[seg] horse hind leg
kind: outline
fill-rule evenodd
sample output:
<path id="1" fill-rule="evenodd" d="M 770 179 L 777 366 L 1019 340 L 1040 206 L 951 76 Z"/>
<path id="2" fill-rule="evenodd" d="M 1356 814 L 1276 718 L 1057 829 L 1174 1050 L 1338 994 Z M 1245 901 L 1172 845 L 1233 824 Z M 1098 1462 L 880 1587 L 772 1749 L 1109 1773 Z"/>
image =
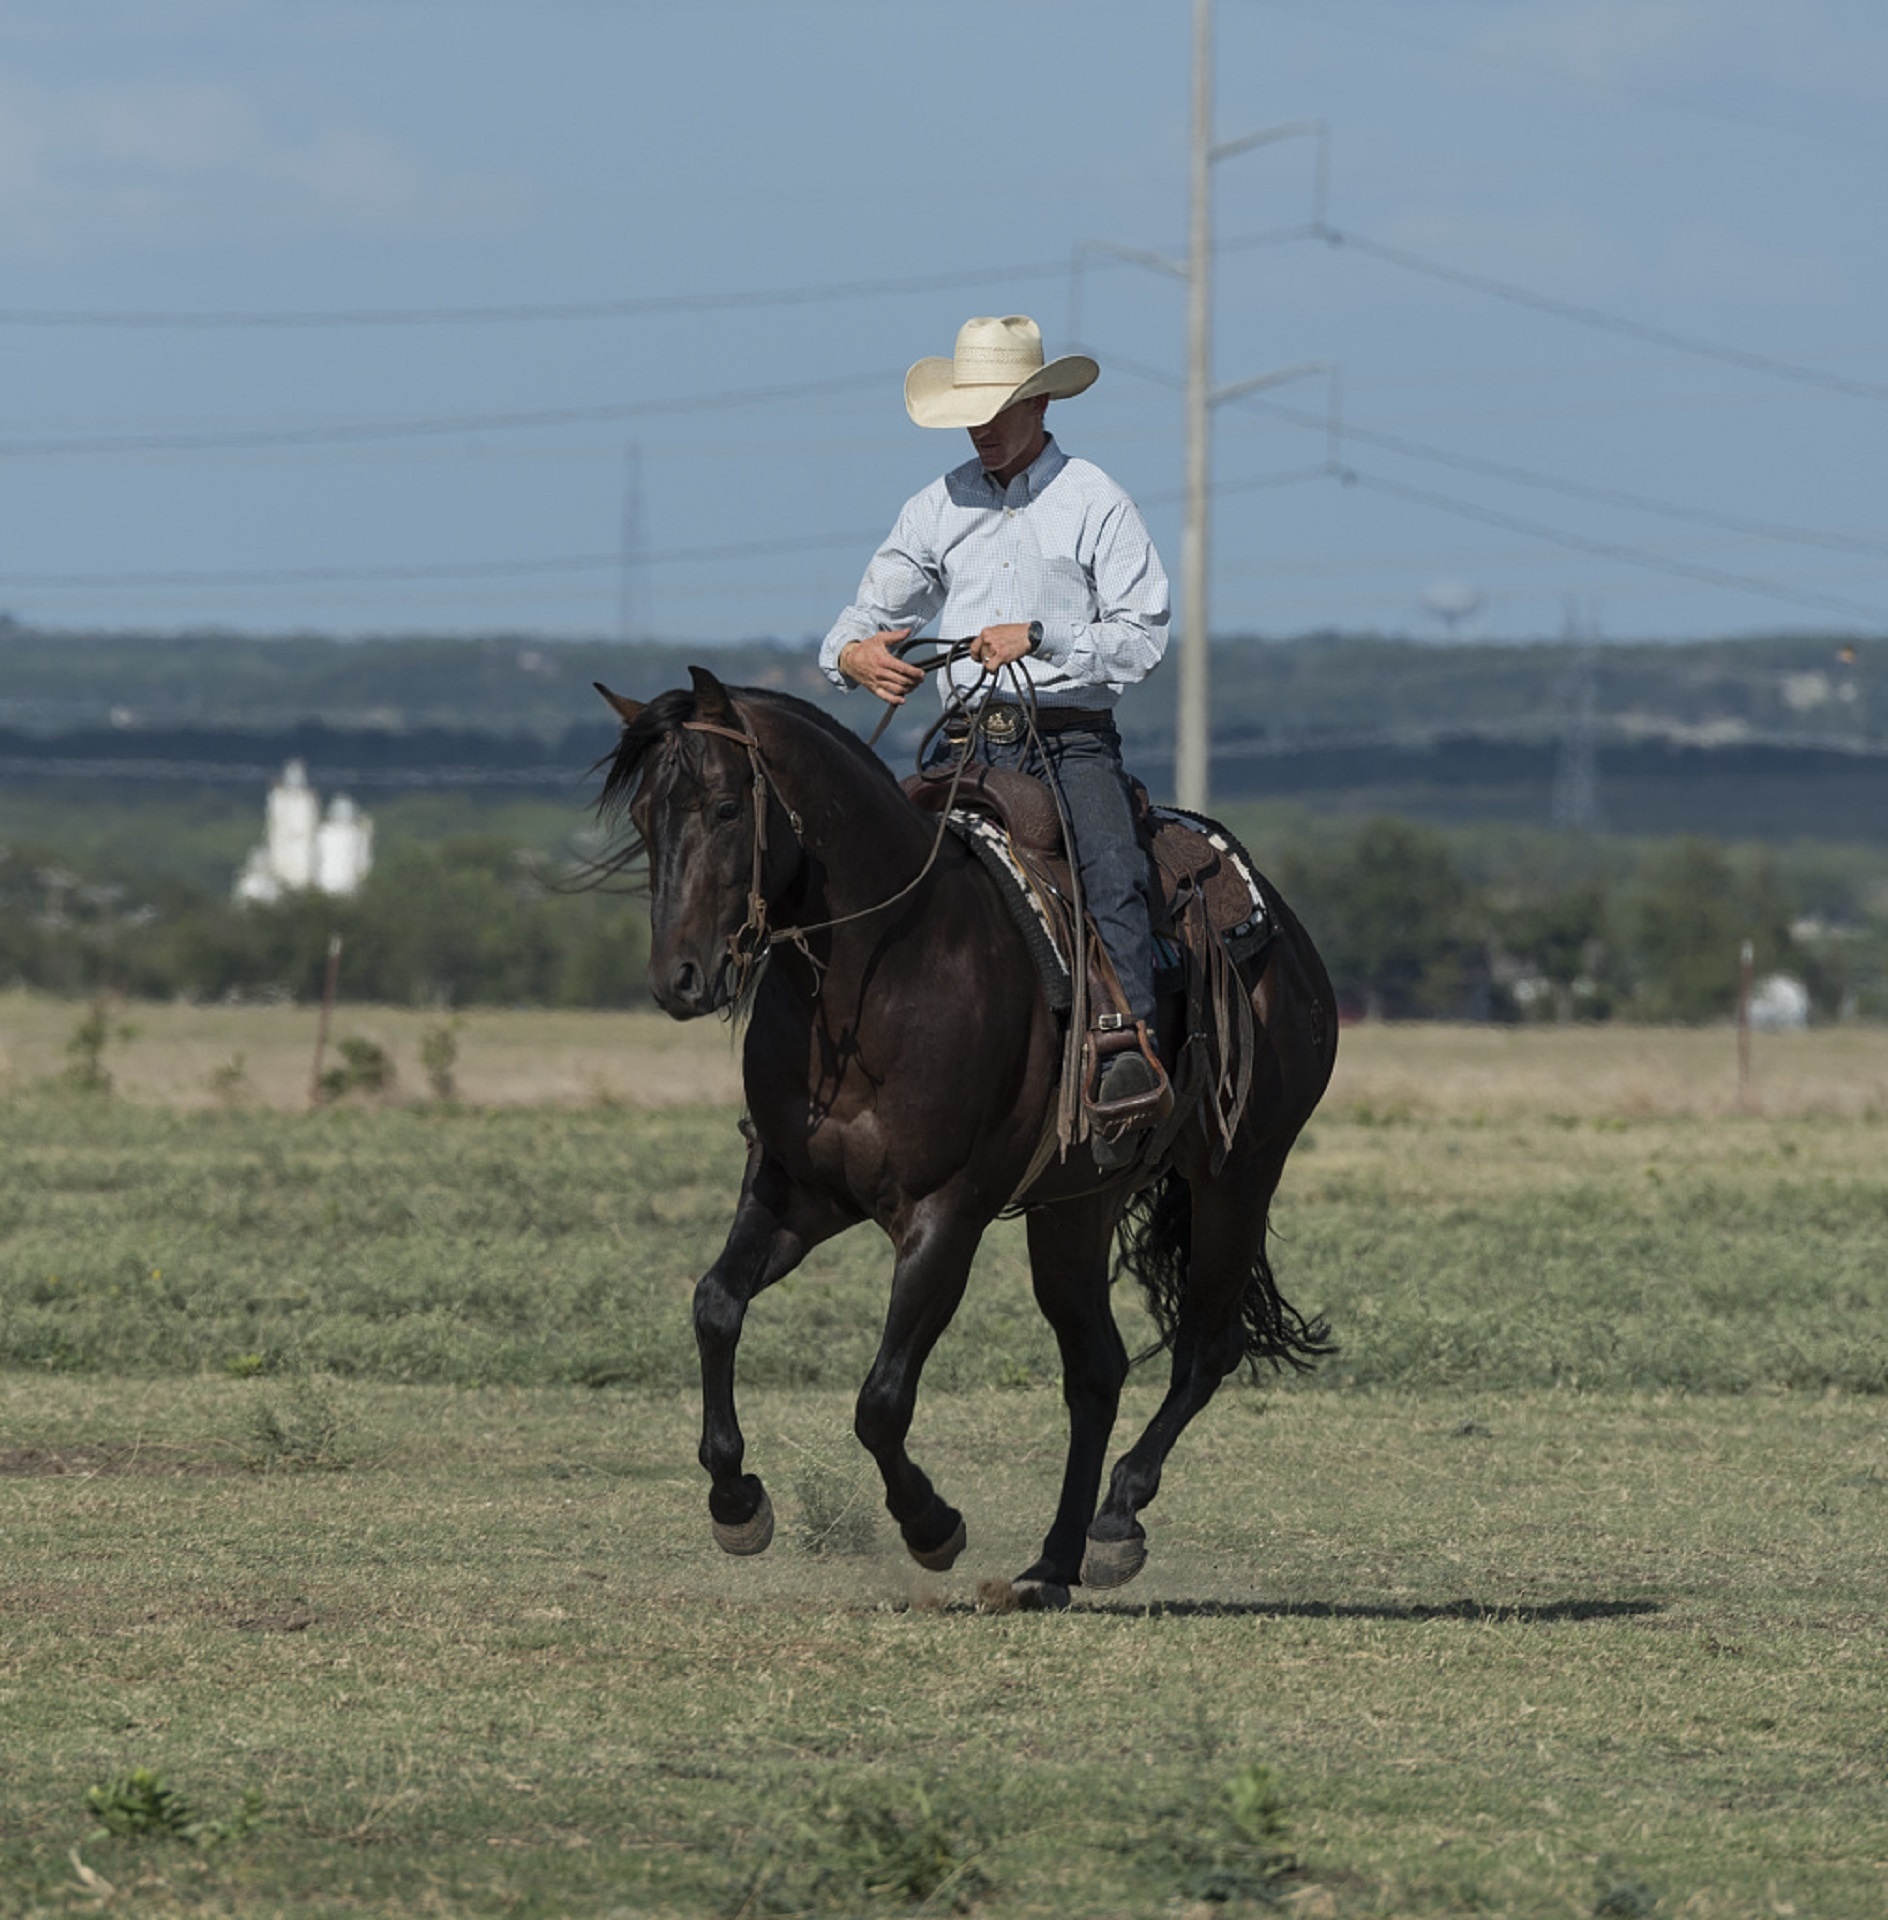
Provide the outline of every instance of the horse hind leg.
<path id="1" fill-rule="evenodd" d="M 1111 1311 L 1109 1292 L 1110 1250 L 1119 1205 L 1112 1196 L 1097 1196 L 1029 1213 L 1027 1227 L 1033 1291 L 1058 1343 L 1069 1424 L 1069 1446 L 1057 1509 L 1039 1558 L 1010 1584 L 1010 1601 L 1026 1606 L 1066 1605 L 1068 1588 L 1080 1581 L 1086 1530 L 1093 1515 L 1129 1360 Z"/>
<path id="2" fill-rule="evenodd" d="M 1323 1325 L 1305 1323 L 1277 1292 L 1264 1248 L 1268 1213 L 1288 1144 L 1233 1155 L 1220 1177 L 1188 1187 L 1176 1171 L 1157 1203 L 1152 1226 L 1161 1243 L 1131 1248 L 1125 1264 L 1146 1280 L 1148 1266 L 1164 1263 L 1171 1291 L 1155 1305 L 1169 1312 L 1172 1362 L 1169 1388 L 1151 1422 L 1114 1469 L 1106 1498 L 1090 1527 L 1081 1574 L 1083 1585 L 1102 1590 L 1127 1584 L 1145 1566 L 1146 1542 L 1139 1516 L 1158 1494 L 1167 1458 L 1188 1424 L 1207 1405 L 1223 1378 L 1248 1357 L 1301 1367 L 1329 1348 Z"/>

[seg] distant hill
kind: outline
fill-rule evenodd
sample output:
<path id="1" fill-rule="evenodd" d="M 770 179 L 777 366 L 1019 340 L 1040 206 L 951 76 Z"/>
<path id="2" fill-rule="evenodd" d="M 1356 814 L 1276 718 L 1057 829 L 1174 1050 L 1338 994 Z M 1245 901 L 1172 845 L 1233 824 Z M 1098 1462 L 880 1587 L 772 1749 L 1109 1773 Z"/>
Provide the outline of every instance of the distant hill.
<path id="1" fill-rule="evenodd" d="M 1583 707 L 1601 820 L 1615 831 L 1888 842 L 1888 640 L 1850 650 L 1815 634 L 1654 646 L 1432 644 L 1327 634 L 1287 641 L 1228 639 L 1213 648 L 1214 794 L 1224 798 L 1292 797 L 1329 811 L 1386 811 L 1439 821 L 1550 822 L 1557 773 Z M 290 756 L 307 759 L 321 784 L 368 792 L 430 786 L 567 792 L 613 735 L 592 680 L 641 696 L 685 681 L 690 660 L 703 660 L 730 682 L 781 687 L 815 700 L 862 729 L 878 710 L 862 695 L 837 695 L 817 672 L 810 645 L 757 641 L 716 647 L 549 642 L 527 636 L 356 641 L 37 632 L 0 618 L 0 789 L 49 782 L 258 786 Z M 1122 714 L 1128 760 L 1158 793 L 1170 779 L 1175 675 L 1169 670 L 1135 692 Z M 902 765 L 934 710 L 924 693 L 892 727 L 884 751 Z"/>

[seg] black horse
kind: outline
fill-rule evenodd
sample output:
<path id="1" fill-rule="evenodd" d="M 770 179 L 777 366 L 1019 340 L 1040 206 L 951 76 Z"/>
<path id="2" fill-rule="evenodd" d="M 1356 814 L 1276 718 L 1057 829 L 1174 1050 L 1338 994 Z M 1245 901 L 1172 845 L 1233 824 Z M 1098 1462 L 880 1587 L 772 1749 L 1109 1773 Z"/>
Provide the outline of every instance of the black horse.
<path id="1" fill-rule="evenodd" d="M 982 1233 L 1013 1202 L 1025 1213 L 1034 1295 L 1060 1346 L 1071 1438 L 1058 1508 L 1039 1557 L 1013 1584 L 1024 1603 L 1065 1604 L 1069 1586 L 1116 1587 L 1138 1573 L 1147 1551 L 1138 1515 L 1156 1495 L 1168 1452 L 1226 1375 L 1247 1359 L 1304 1367 L 1330 1346 L 1278 1293 L 1266 1255 L 1267 1214 L 1289 1150 L 1330 1080 L 1337 1027 L 1331 984 L 1310 940 L 1283 900 L 1265 890 L 1276 937 L 1241 971 L 1257 1039 L 1251 1099 L 1229 1145 L 1194 1113 L 1157 1164 L 1106 1177 L 1080 1146 L 1031 1175 L 1055 1107 L 1063 1052 L 1057 1021 L 1019 930 L 984 868 L 913 805 L 867 745 L 808 704 L 782 693 L 726 686 L 695 667 L 692 686 L 641 703 L 600 690 L 625 722 L 597 805 L 627 833 L 611 865 L 646 861 L 651 907 L 650 991 L 679 1020 L 742 1006 L 749 1152 L 735 1217 L 722 1252 L 698 1283 L 693 1312 L 703 1378 L 702 1460 L 716 1541 L 736 1555 L 763 1551 L 773 1535 L 772 1508 L 759 1478 L 747 1472 L 734 1399 L 735 1357 L 748 1304 L 826 1239 L 869 1219 L 887 1234 L 895 1255 L 884 1335 L 856 1405 L 855 1432 L 881 1468 L 888 1508 L 912 1557 L 929 1570 L 949 1568 L 966 1544 L 964 1522 L 905 1451 L 922 1367 L 959 1305 Z M 1118 1238 L 1121 1266 L 1141 1281 L 1173 1364 L 1161 1408 L 1096 1499 L 1129 1359 L 1111 1313 L 1108 1287 Z"/>

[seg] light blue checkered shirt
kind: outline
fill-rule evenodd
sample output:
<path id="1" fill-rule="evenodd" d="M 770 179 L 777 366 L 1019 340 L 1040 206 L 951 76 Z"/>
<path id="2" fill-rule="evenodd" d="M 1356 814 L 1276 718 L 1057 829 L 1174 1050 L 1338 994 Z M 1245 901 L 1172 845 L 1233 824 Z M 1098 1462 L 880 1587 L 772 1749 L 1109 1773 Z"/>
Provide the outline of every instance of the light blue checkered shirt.
<path id="1" fill-rule="evenodd" d="M 1004 488 L 974 458 L 911 498 L 866 570 L 854 603 L 840 615 L 820 649 L 820 664 L 836 686 L 850 686 L 836 664 L 845 645 L 880 631 L 919 627 L 940 614 L 939 633 L 950 640 L 972 637 L 988 625 L 1039 620 L 1044 628 L 1040 649 L 1019 663 L 1045 706 L 1112 707 L 1125 687 L 1147 676 L 1164 655 L 1169 625 L 1169 582 L 1132 499 L 1097 466 L 1064 454 L 1052 437 L 1036 460 Z M 951 669 L 952 680 L 966 692 L 980 684 L 981 668 L 962 660 Z"/>

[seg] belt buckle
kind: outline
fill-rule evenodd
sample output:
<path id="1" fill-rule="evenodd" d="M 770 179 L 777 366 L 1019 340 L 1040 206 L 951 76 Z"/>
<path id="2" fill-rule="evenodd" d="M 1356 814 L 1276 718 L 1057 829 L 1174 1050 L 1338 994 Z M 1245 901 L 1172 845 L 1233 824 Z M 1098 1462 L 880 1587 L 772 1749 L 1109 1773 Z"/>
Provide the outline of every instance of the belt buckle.
<path id="1" fill-rule="evenodd" d="M 979 726 L 985 738 L 999 745 L 1007 745 L 1018 739 L 1022 733 L 1022 716 L 1019 708 L 1007 704 L 983 708 L 979 717 Z"/>

